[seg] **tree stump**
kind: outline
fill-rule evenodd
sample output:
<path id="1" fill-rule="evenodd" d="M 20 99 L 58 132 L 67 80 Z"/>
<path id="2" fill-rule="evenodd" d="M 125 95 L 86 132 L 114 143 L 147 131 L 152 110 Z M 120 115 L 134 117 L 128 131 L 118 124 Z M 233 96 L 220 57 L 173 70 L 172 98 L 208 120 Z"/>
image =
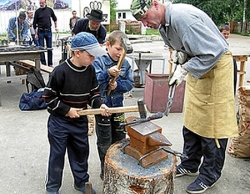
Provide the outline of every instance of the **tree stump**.
<path id="1" fill-rule="evenodd" d="M 128 155 L 123 153 L 122 149 L 129 144 L 129 139 L 113 144 L 108 150 L 105 158 L 104 173 L 103 190 L 103 194 L 115 193 L 116 194 L 174 194 L 174 178 L 176 169 L 176 165 L 177 161 L 176 156 L 168 153 L 168 158 L 155 165 L 148 168 L 144 168 L 138 164 L 138 161 L 132 157 Z"/>

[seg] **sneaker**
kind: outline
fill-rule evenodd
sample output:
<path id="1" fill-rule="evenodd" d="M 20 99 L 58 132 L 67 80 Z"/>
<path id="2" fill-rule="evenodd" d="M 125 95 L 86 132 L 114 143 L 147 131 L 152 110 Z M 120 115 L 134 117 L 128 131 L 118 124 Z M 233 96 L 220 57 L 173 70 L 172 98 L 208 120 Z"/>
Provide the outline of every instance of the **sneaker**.
<path id="1" fill-rule="evenodd" d="M 80 191 L 84 194 L 86 194 L 86 192 L 85 187 L 81 188 L 77 187 L 74 183 L 74 188 L 79 191 Z M 92 194 L 96 194 L 96 192 L 92 187 Z"/>
<path id="2" fill-rule="evenodd" d="M 175 177 L 180 177 L 185 175 L 192 176 L 197 176 L 198 175 L 198 171 L 195 172 L 193 171 L 188 170 L 184 168 L 179 165 L 179 167 L 178 165 L 176 169 L 176 173 Z"/>
<path id="3" fill-rule="evenodd" d="M 214 186 L 215 184 L 215 183 L 210 186 L 207 185 L 203 183 L 200 179 L 196 179 L 195 181 L 188 186 L 186 190 L 188 193 L 195 194 L 203 193 L 204 192 L 208 189 Z"/>

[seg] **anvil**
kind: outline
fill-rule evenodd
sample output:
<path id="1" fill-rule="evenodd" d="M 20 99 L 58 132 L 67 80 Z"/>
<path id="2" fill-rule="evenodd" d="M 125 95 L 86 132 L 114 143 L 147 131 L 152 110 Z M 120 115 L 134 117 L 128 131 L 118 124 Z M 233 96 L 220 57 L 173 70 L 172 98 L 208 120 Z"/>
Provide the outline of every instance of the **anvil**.
<path id="1" fill-rule="evenodd" d="M 129 155 L 133 157 L 137 160 L 138 160 L 140 165 L 145 168 L 149 167 L 158 163 L 166 159 L 168 156 L 167 152 L 162 149 L 158 149 L 162 146 L 170 146 L 172 145 L 166 137 L 162 135 L 162 128 L 155 124 L 149 121 L 147 122 L 142 123 L 135 125 L 130 125 L 126 126 L 126 129 L 128 134 L 130 138 L 130 144 L 124 147 L 124 153 Z M 129 122 L 136 118 L 136 117 L 128 117 L 125 122 Z"/>

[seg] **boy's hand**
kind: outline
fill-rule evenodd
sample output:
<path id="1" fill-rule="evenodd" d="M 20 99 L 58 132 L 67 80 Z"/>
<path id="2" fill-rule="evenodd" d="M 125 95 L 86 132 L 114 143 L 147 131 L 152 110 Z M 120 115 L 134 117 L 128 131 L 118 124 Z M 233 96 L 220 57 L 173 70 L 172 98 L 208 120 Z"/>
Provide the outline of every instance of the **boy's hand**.
<path id="1" fill-rule="evenodd" d="M 103 104 L 99 107 L 104 110 L 103 111 L 101 114 L 103 116 L 111 116 L 111 114 L 108 109 L 108 107 L 104 104 Z"/>
<path id="2" fill-rule="evenodd" d="M 110 75 L 114 77 L 118 77 L 120 74 L 120 70 L 116 67 L 118 66 L 114 66 L 108 69 L 109 76 Z"/>
<path id="3" fill-rule="evenodd" d="M 109 86 L 110 90 L 115 90 L 117 86 L 117 82 L 115 81 L 116 82 L 112 82 L 110 79 Z"/>
<path id="4" fill-rule="evenodd" d="M 77 113 L 80 109 L 81 110 L 83 109 L 75 108 L 70 108 L 70 109 L 66 115 L 64 116 L 67 116 L 71 118 L 78 118 L 81 116 Z"/>

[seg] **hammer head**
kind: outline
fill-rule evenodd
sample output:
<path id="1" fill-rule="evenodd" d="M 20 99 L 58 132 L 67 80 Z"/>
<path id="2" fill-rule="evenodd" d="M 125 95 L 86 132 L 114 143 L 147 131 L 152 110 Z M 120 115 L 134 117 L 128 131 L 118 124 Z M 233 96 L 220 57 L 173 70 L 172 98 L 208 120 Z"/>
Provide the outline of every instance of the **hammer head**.
<path id="1" fill-rule="evenodd" d="M 121 38 L 121 42 L 124 49 L 127 54 L 129 54 L 133 52 L 133 48 L 131 43 L 129 39 L 127 38 Z"/>
<path id="2" fill-rule="evenodd" d="M 142 98 L 137 101 L 138 107 L 139 112 L 140 116 L 141 119 L 145 119 L 147 116 L 147 112 L 145 108 L 144 101 Z"/>

